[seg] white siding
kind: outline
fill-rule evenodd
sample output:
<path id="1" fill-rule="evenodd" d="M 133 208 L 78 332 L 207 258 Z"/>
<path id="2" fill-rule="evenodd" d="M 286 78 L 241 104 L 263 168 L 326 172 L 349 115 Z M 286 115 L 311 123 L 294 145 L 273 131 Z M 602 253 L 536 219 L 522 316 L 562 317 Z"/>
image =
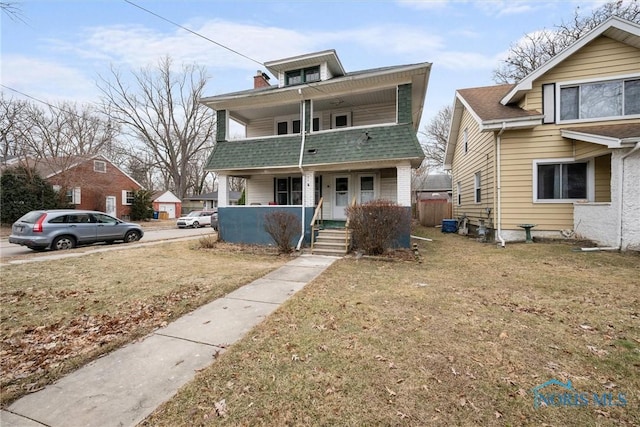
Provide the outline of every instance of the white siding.
<path id="1" fill-rule="evenodd" d="M 386 200 L 394 202 L 397 200 L 397 180 L 394 176 L 393 178 L 384 178 L 380 179 L 380 194 L 379 199 Z"/>
<path id="2" fill-rule="evenodd" d="M 253 176 L 246 181 L 246 204 L 249 205 L 256 204 L 267 205 L 271 202 L 273 202 L 273 176 L 269 175 L 265 176 Z"/>

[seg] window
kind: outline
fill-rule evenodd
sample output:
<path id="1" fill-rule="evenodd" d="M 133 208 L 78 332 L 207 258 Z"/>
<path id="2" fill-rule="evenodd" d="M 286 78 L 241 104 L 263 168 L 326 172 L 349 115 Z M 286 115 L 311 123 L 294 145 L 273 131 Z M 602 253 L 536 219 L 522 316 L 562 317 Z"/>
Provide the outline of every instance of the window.
<path id="1" fill-rule="evenodd" d="M 460 206 L 461 204 L 462 197 L 461 196 L 461 186 L 460 182 L 457 182 L 456 187 L 456 197 L 457 205 Z"/>
<path id="2" fill-rule="evenodd" d="M 534 201 L 557 201 L 581 199 L 587 199 L 588 162 L 572 162 L 571 161 L 551 163 L 537 162 L 534 165 L 535 180 L 536 188 L 534 193 L 536 197 Z"/>
<path id="3" fill-rule="evenodd" d="M 463 132 L 463 141 L 464 153 L 467 153 L 468 151 L 468 130 L 466 127 Z"/>
<path id="4" fill-rule="evenodd" d="M 301 125 L 302 123 L 298 115 L 294 116 L 290 116 L 280 117 L 276 118 L 275 123 L 275 131 L 277 135 L 297 134 L 301 134 Z M 320 127 L 320 121 L 319 117 L 314 117 L 312 123 L 313 131 L 318 131 Z"/>
<path id="5" fill-rule="evenodd" d="M 81 203 L 81 191 L 80 187 L 77 187 L 66 190 L 65 198 L 68 204 L 75 204 L 77 205 Z"/>
<path id="6" fill-rule="evenodd" d="M 287 86 L 294 85 L 311 82 L 318 81 L 320 80 L 320 66 L 307 68 L 290 71 L 285 73 L 285 85 Z"/>
<path id="7" fill-rule="evenodd" d="M 375 193 L 374 190 L 374 176 L 360 176 L 360 203 L 365 203 L 374 200 Z"/>
<path id="8" fill-rule="evenodd" d="M 347 127 L 351 126 L 351 115 L 348 113 L 338 113 L 333 115 L 332 120 L 333 118 L 332 122 L 333 128 L 338 128 Z"/>
<path id="9" fill-rule="evenodd" d="M 125 205 L 132 205 L 134 201 L 134 192 L 132 191 L 123 190 L 122 193 L 122 204 Z"/>
<path id="10" fill-rule="evenodd" d="M 560 88 L 560 120 L 573 120 L 616 117 L 640 114 L 640 79 L 617 80 L 569 85 Z"/>
<path id="11" fill-rule="evenodd" d="M 94 171 L 97 172 L 102 173 L 106 173 L 106 161 L 94 160 Z"/>
<path id="12" fill-rule="evenodd" d="M 481 201 L 481 174 L 482 173 L 478 172 L 474 175 L 474 199 L 475 203 L 480 203 Z"/>
<path id="13" fill-rule="evenodd" d="M 302 205 L 302 177 L 289 177 L 287 178 L 275 178 L 274 183 L 275 189 L 274 200 L 277 205 Z"/>

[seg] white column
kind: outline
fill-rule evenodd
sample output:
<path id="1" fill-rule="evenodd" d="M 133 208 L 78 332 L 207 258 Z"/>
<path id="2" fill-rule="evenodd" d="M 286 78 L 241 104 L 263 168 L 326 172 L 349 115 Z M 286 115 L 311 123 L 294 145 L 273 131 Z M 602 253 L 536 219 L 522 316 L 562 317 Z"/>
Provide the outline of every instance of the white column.
<path id="1" fill-rule="evenodd" d="M 228 178 L 226 174 L 218 174 L 218 207 L 225 207 L 229 206 L 228 189 Z"/>
<path id="2" fill-rule="evenodd" d="M 303 198 L 304 196 L 303 205 L 305 207 L 315 207 L 315 171 L 305 171 L 303 177 Z"/>
<path id="3" fill-rule="evenodd" d="M 397 204 L 401 206 L 411 206 L 411 168 L 410 164 L 397 165 Z"/>

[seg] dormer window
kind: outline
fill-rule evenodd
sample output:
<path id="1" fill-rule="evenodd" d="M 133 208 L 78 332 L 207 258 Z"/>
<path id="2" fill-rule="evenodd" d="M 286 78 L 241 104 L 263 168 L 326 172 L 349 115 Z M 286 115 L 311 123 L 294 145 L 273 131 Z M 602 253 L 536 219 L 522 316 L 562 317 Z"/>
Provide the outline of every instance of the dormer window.
<path id="1" fill-rule="evenodd" d="M 288 86 L 318 81 L 320 80 L 320 66 L 307 68 L 290 71 L 285 73 L 286 81 L 286 85 Z"/>

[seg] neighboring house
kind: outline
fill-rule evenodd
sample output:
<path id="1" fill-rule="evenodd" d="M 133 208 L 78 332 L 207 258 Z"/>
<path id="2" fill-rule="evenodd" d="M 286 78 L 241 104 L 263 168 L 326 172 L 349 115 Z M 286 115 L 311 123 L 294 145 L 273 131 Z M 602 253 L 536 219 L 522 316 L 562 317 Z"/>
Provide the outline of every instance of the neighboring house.
<path id="1" fill-rule="evenodd" d="M 416 201 L 423 199 L 445 199 L 451 202 L 452 188 L 452 179 L 450 174 L 429 174 L 415 180 L 415 186 L 414 191 L 416 194 Z"/>
<path id="2" fill-rule="evenodd" d="M 617 18 L 610 18 L 516 84 L 457 90 L 451 129 L 445 156 L 445 168 L 452 170 L 454 217 L 467 216 L 472 229 L 484 222 L 500 242 L 524 240 L 526 232 L 518 225 L 534 223 L 533 236 L 575 236 L 592 240 L 603 246 L 625 249 L 640 249 L 640 60 L 640 25 Z"/>
<path id="3" fill-rule="evenodd" d="M 168 190 L 164 191 L 157 191 L 153 193 L 151 197 L 153 210 L 159 212 L 160 219 L 173 219 L 181 216 L 181 205 L 182 201 L 175 194 Z"/>
<path id="4" fill-rule="evenodd" d="M 188 202 L 191 210 L 196 209 L 201 209 L 210 210 L 214 208 L 218 207 L 218 191 L 214 191 L 208 193 L 197 195 L 190 196 L 186 198 L 183 203 L 183 208 Z M 228 205 L 237 205 L 242 193 L 237 191 L 228 191 Z"/>
<path id="5" fill-rule="evenodd" d="M 74 156 L 39 159 L 39 160 L 28 159 L 19 161 L 35 169 L 40 176 L 53 186 L 54 190 L 64 192 L 67 202 L 78 209 L 98 210 L 119 218 L 128 218 L 130 213 L 130 206 L 133 200 L 133 192 L 143 188 L 138 182 L 104 156 L 100 155 L 88 156 Z"/>
<path id="6" fill-rule="evenodd" d="M 265 214 L 274 210 L 287 210 L 297 215 L 304 226 L 304 236 L 309 242 L 311 221 L 319 201 L 323 200 L 319 215 L 325 221 L 331 220 L 338 224 L 346 220 L 345 208 L 353 202 L 362 203 L 376 199 L 387 199 L 405 207 L 409 216 L 411 203 L 411 171 L 420 165 L 424 155 L 416 136 L 422 112 L 431 64 L 425 63 L 346 72 L 334 49 L 265 63 L 267 70 L 277 77 L 278 85 L 270 85 L 266 74 L 259 70 L 254 79 L 254 89 L 204 98 L 200 101 L 217 112 L 217 142 L 205 168 L 218 176 L 218 205 L 220 233 L 223 239 L 231 242 L 269 243 L 270 239 L 261 225 Z M 229 206 L 228 177 L 246 178 L 246 206 Z M 229 140 L 230 119 L 245 126 L 246 139 Z M 398 237 L 398 245 L 409 246 L 408 232 Z"/>

